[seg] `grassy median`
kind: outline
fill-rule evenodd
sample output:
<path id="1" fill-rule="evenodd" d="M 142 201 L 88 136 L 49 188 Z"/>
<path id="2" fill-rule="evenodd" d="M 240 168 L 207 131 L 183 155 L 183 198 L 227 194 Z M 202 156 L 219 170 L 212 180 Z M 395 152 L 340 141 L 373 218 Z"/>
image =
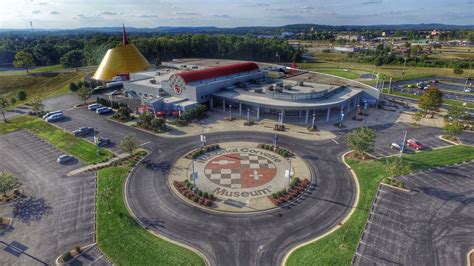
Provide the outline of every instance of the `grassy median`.
<path id="1" fill-rule="evenodd" d="M 125 206 L 123 196 L 123 187 L 129 168 L 121 167 L 112 167 L 104 169 L 98 171 L 98 195 L 101 195 L 107 187 L 111 190 L 111 197 L 103 197 L 99 196 L 97 202 L 97 241 L 100 248 L 114 264 L 121 265 L 203 265 L 204 263 L 197 254 L 182 247 L 175 245 L 153 235 L 140 226 L 129 214 Z M 110 206 L 111 212 L 108 211 Z"/>
<path id="2" fill-rule="evenodd" d="M 287 265 L 350 265 L 353 256 L 357 246 L 368 216 L 370 208 L 376 194 L 379 184 L 383 178 L 388 175 L 381 160 L 369 161 L 360 162 L 352 159 L 346 160 L 358 177 L 360 188 L 360 196 L 359 203 L 355 211 L 351 217 L 343 226 L 333 233 L 326 237 L 296 250 L 288 259 Z M 439 167 L 474 159 L 474 147 L 464 146 L 452 146 L 450 147 L 404 155 L 404 157 L 411 165 L 414 171 L 427 169 L 434 167 Z"/>
<path id="3" fill-rule="evenodd" d="M 106 149 L 99 148 L 99 155 L 97 155 L 97 149 L 95 145 L 83 139 L 76 137 L 70 133 L 65 131 L 42 120 L 31 116 L 23 115 L 9 119 L 7 123 L 0 122 L 0 134 L 4 134 L 18 130 L 26 129 L 32 132 L 44 140 L 48 142 L 57 148 L 62 150 L 74 156 L 85 163 L 89 164 L 102 161 L 108 158 L 112 153 Z"/>

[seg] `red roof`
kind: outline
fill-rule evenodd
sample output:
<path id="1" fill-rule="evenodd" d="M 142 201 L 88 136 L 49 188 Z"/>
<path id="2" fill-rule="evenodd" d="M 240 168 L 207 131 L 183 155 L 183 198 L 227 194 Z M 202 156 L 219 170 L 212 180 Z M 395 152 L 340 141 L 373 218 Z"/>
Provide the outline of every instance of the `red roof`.
<path id="1" fill-rule="evenodd" d="M 176 75 L 180 76 L 186 83 L 188 83 L 201 80 L 205 80 L 222 76 L 225 76 L 249 71 L 258 70 L 259 68 L 257 64 L 253 62 L 246 62 L 224 66 L 214 67 L 205 69 L 188 71 L 186 72 L 181 72 Z"/>

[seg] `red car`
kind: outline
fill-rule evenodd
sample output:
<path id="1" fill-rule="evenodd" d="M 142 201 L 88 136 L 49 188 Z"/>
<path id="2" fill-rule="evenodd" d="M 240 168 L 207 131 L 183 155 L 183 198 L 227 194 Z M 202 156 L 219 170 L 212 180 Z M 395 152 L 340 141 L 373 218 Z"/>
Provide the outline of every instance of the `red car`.
<path id="1" fill-rule="evenodd" d="M 408 138 L 407 143 L 408 146 L 417 150 L 419 150 L 423 149 L 423 146 L 418 140 L 414 139 L 409 139 Z"/>

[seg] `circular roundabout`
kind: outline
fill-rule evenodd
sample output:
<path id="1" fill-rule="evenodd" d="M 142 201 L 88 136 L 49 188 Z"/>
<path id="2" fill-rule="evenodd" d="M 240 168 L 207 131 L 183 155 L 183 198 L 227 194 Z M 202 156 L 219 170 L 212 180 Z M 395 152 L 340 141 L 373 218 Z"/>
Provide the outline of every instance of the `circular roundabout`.
<path id="1" fill-rule="evenodd" d="M 150 154 L 143 159 L 129 175 L 124 189 L 127 206 L 131 214 L 135 216 L 145 228 L 176 243 L 179 243 L 198 251 L 210 265 L 279 265 L 289 250 L 301 243 L 309 241 L 326 233 L 341 222 L 352 209 L 356 196 L 356 185 L 349 172 L 340 159 L 341 155 L 347 150 L 346 144 L 337 145 L 330 141 L 307 141 L 280 135 L 280 146 L 296 154 L 291 157 L 292 175 L 306 180 L 310 184 L 299 197 L 278 206 L 272 203 L 273 194 L 288 187 L 290 180 L 284 173 L 290 168 L 290 161 L 277 153 L 256 147 L 258 143 L 271 144 L 273 134 L 233 131 L 207 134 L 208 144 L 217 144 L 221 147 L 214 152 L 207 152 L 195 158 L 194 169 L 197 173 L 196 186 L 202 193 L 213 194 L 216 198 L 213 205 L 208 207 L 189 199 L 176 188 L 174 181 L 194 184 L 192 164 L 193 158 L 188 155 L 202 146 L 198 137 L 168 138 L 158 138 L 149 147 Z M 250 152 L 250 148 L 257 153 Z"/>
<path id="2" fill-rule="evenodd" d="M 248 213 L 271 210 L 296 201 L 309 187 L 311 177 L 310 170 L 299 156 L 292 155 L 287 158 L 273 150 L 273 146 L 249 142 L 231 142 L 211 145 L 193 151 L 181 157 L 173 164 L 168 177 L 169 185 L 180 198 L 189 204 L 214 211 L 233 213 Z M 196 152 L 200 150 L 204 151 L 198 157 Z"/>

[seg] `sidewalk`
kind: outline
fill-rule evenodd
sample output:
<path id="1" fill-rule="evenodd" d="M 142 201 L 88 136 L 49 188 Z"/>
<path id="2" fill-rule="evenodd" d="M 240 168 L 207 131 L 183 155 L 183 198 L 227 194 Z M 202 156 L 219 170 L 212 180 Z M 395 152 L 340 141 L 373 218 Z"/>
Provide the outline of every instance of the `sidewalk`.
<path id="1" fill-rule="evenodd" d="M 129 156 L 129 154 L 127 153 L 122 153 L 111 159 L 106 162 L 96 164 L 88 165 L 85 166 L 71 171 L 67 173 L 67 176 L 73 176 L 81 173 L 106 167 L 110 165 L 114 162 L 120 160 Z"/>

